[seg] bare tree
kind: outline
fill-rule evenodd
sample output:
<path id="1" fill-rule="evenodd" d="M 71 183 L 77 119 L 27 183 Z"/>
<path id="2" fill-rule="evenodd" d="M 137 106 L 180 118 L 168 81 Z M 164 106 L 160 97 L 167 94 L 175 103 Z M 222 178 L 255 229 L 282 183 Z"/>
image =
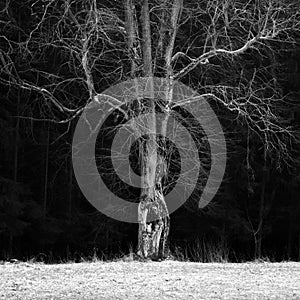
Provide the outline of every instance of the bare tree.
<path id="1" fill-rule="evenodd" d="M 2 23 L 0 62 L 1 60 L 1 84 L 31 92 L 32 106 L 41 105 L 43 113 L 36 118 L 62 123 L 68 123 L 79 115 L 89 102 L 104 99 L 115 109 L 119 104 L 102 96 L 103 88 L 127 79 L 141 76 L 148 78 L 150 95 L 153 88 L 152 77 L 157 76 L 166 78 L 167 84 L 164 102 L 165 119 L 160 125 L 161 132 L 165 132 L 171 115 L 174 83 L 177 79 L 189 83 L 206 99 L 232 113 L 263 141 L 266 153 L 277 151 L 279 161 L 287 161 L 289 157 L 287 142 L 293 138 L 292 131 L 284 121 L 286 114 L 278 110 L 278 105 L 285 105 L 285 99 L 274 75 L 274 57 L 279 49 L 293 46 L 300 27 L 299 4 L 295 1 L 275 1 L 211 0 L 207 1 L 177 0 L 139 0 L 108 1 L 86 0 L 74 1 L 70 0 L 58 1 L 49 0 L 31 2 L 26 8 L 32 20 L 22 28 L 22 21 L 17 21 L 13 9 L 14 1 L 7 1 L 1 9 Z M 163 193 L 163 178 L 169 170 L 165 157 L 166 141 L 158 145 L 155 135 L 149 134 L 149 138 L 139 143 L 143 185 L 139 209 L 139 236 L 138 253 L 144 257 L 165 257 L 169 228 L 169 217 Z M 154 99 L 148 106 L 149 117 L 146 125 L 149 133 L 156 132 L 155 105 Z M 268 61 L 248 70 L 241 63 L 247 56 Z M 156 211 L 157 217 L 156 222 L 148 222 L 147 217 L 151 210 Z M 16 64 L 15 55 L 22 55 L 24 64 Z M 59 58 L 54 67 L 47 56 Z M 189 99 L 175 105 L 188 105 Z M 20 33 L 19 39 L 14 38 L 15 33 Z"/>

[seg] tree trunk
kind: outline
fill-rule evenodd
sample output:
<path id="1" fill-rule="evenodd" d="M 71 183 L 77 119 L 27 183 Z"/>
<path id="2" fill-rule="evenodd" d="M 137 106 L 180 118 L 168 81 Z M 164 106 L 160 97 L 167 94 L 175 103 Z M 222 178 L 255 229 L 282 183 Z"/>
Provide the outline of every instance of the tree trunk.
<path id="1" fill-rule="evenodd" d="M 73 202 L 72 204 L 73 198 L 73 174 L 72 161 L 72 157 L 70 157 L 70 160 L 68 166 L 68 173 L 69 177 L 68 184 L 68 217 L 70 223 L 72 219 L 72 212 Z"/>
<path id="2" fill-rule="evenodd" d="M 138 27 L 134 0 L 124 0 L 125 14 L 125 19 L 128 42 L 128 46 L 131 62 L 131 77 L 134 77 L 141 73 L 143 77 L 148 77 L 147 88 L 148 97 L 154 101 L 149 104 L 149 112 L 147 116 L 146 124 L 143 124 L 143 128 L 147 133 L 147 137 L 140 141 L 139 147 L 141 172 L 142 176 L 142 189 L 138 211 L 139 224 L 138 241 L 138 255 L 144 258 L 149 258 L 156 259 L 165 257 L 170 223 L 168 211 L 163 193 L 163 177 L 167 175 L 166 150 L 166 141 L 162 139 L 159 150 L 157 142 L 157 130 L 153 83 L 153 70 L 152 47 L 149 4 L 147 0 L 141 2 L 140 18 L 139 19 L 140 25 Z M 158 55 L 164 60 L 165 68 L 165 75 L 168 80 L 168 84 L 166 96 L 166 109 L 172 100 L 173 86 L 172 77 L 173 73 L 171 62 L 179 15 L 182 5 L 182 0 L 173 0 L 170 14 L 168 11 L 168 5 L 167 1 L 163 1 L 162 10 L 161 34 L 158 44 Z M 168 121 L 168 112 L 162 123 L 159 132 L 165 135 Z M 141 31 L 139 35 L 139 27 Z"/>
<path id="3" fill-rule="evenodd" d="M 48 184 L 49 158 L 49 149 L 50 131 L 50 125 L 48 122 L 47 126 L 46 143 L 45 163 L 45 167 L 44 182 L 44 188 L 43 207 L 43 218 L 45 222 L 47 211 L 47 207 L 48 189 Z"/>
<path id="4" fill-rule="evenodd" d="M 140 19 L 142 28 L 143 70 L 143 75 L 149 78 L 147 89 L 151 99 L 149 116 L 144 127 L 147 127 L 148 135 L 145 140 L 140 142 L 140 158 L 142 173 L 142 192 L 138 210 L 139 222 L 138 247 L 138 255 L 144 258 L 150 258 L 154 259 L 163 258 L 165 254 L 166 241 L 169 230 L 169 216 L 163 193 L 162 180 L 165 170 L 164 165 L 165 165 L 163 157 L 159 157 L 157 152 L 158 148 L 156 136 L 157 129 L 153 85 L 152 77 L 153 75 L 150 20 L 148 0 L 144 0 L 142 6 Z"/>
<path id="5" fill-rule="evenodd" d="M 166 166 L 164 158 L 161 156 L 157 156 L 156 170 L 155 175 L 154 185 L 144 189 L 139 206 L 139 232 L 138 251 L 138 255 L 144 258 L 161 259 L 165 257 L 167 253 L 167 240 L 169 232 L 169 216 L 163 193 L 162 179 L 166 170 Z M 145 168 L 149 170 L 147 166 L 149 159 L 147 159 L 147 153 L 144 153 L 143 160 L 146 164 Z M 143 176 L 147 175 L 145 171 Z"/>
<path id="6" fill-rule="evenodd" d="M 141 58 L 139 37 L 138 32 L 138 27 L 136 14 L 136 10 L 134 2 L 134 0 L 124 0 L 125 21 L 125 25 L 127 36 L 127 45 L 128 47 L 129 57 L 131 64 L 131 77 L 133 78 L 137 75 L 137 71 L 139 67 Z"/>
<path id="7" fill-rule="evenodd" d="M 17 115 L 15 130 L 14 150 L 14 165 L 13 180 L 15 185 L 17 185 L 18 177 L 18 172 L 19 158 L 18 160 L 19 154 L 19 138 L 20 120 L 19 116 L 20 96 L 20 90 L 18 90 L 17 103 L 17 111 L 16 115 Z M 11 231 L 10 230 L 8 240 L 9 238 L 8 245 L 8 257 L 11 258 L 13 254 L 14 238 L 14 237 Z M 20 197 L 17 193 L 17 189 L 12 190 L 12 197 Z"/>
<path id="8" fill-rule="evenodd" d="M 261 244 L 262 238 L 260 233 L 257 237 L 255 234 L 254 238 L 255 246 L 255 254 L 254 252 L 255 259 L 257 259 L 261 258 L 262 254 L 261 256 Z"/>
<path id="9" fill-rule="evenodd" d="M 69 163 L 67 163 L 67 171 L 66 169 L 68 176 L 68 221 L 70 222 L 72 221 L 73 205 L 75 208 L 75 205 L 73 203 L 73 171 L 72 160 L 72 156 L 70 155 L 69 159 Z M 70 126 L 70 130 L 71 136 L 70 146 L 72 142 L 73 127 L 73 124 L 71 122 Z M 72 149 L 69 150 L 72 151 Z"/>
<path id="10" fill-rule="evenodd" d="M 262 254 L 262 236 L 264 223 L 265 211 L 265 203 L 266 185 L 268 181 L 269 173 L 267 167 L 267 150 L 265 144 L 264 146 L 264 160 L 263 171 L 262 184 L 260 197 L 259 218 L 259 223 L 257 229 L 257 230 L 254 234 L 254 240 L 255 244 L 254 255 L 256 259 L 261 258 Z"/>

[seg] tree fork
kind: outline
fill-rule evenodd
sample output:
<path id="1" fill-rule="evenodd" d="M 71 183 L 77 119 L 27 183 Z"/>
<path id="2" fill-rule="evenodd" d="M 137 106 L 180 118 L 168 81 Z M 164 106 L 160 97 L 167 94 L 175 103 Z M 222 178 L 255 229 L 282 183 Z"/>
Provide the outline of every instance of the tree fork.
<path id="1" fill-rule="evenodd" d="M 139 230 L 138 253 L 141 257 L 146 258 L 158 259 L 165 257 L 165 248 L 169 230 L 169 216 L 163 193 L 162 179 L 165 174 L 165 162 L 164 157 L 158 154 L 158 148 L 156 135 L 157 131 L 156 117 L 153 84 L 153 66 L 152 55 L 151 34 L 149 5 L 148 0 L 144 0 L 141 9 L 141 14 L 140 18 L 142 31 L 143 67 L 143 76 L 150 78 L 146 85 L 146 90 L 150 97 L 149 109 L 150 111 L 146 126 L 148 131 L 148 136 L 140 148 L 142 175 L 142 193 L 138 211 L 139 221 Z"/>

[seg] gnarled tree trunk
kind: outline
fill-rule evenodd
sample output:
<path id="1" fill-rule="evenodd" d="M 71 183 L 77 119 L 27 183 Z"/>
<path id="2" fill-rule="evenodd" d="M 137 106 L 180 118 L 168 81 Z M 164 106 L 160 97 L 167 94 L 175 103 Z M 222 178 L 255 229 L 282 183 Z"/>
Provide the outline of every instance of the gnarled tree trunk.
<path id="1" fill-rule="evenodd" d="M 158 147 L 157 138 L 157 130 L 153 83 L 151 78 L 153 78 L 153 72 L 156 68 L 152 65 L 159 62 L 155 59 L 153 63 L 152 54 L 152 41 L 150 21 L 150 13 L 148 0 L 140 1 L 141 5 L 139 13 L 140 17 L 137 17 L 137 11 L 134 0 L 124 0 L 126 28 L 128 40 L 128 50 L 130 54 L 131 62 L 131 77 L 141 75 L 150 79 L 146 90 L 153 102 L 149 104 L 147 120 L 143 127 L 147 134 L 146 138 L 140 142 L 140 161 L 142 180 L 142 189 L 138 212 L 139 229 L 138 238 L 138 255 L 144 258 L 160 259 L 165 257 L 167 253 L 167 242 L 170 224 L 168 211 L 163 192 L 163 177 L 167 176 L 166 149 L 166 144 L 164 138 L 160 147 Z M 165 102 L 167 107 L 170 103 L 172 99 L 172 79 L 173 71 L 171 65 L 171 61 L 176 33 L 178 19 L 182 5 L 182 0 L 174 0 L 170 5 L 165 0 L 161 2 L 162 14 L 161 27 L 159 40 L 157 48 L 164 73 L 169 83 L 167 89 Z M 164 137 L 166 130 L 169 116 L 166 114 L 159 131 Z"/>
<path id="2" fill-rule="evenodd" d="M 169 231 L 169 216 L 163 193 L 163 185 L 162 181 L 163 177 L 166 173 L 166 165 L 165 160 L 160 154 L 157 158 L 154 185 L 144 189 L 139 206 L 138 217 L 139 215 L 139 230 L 138 251 L 138 255 L 145 258 L 160 259 L 165 258 L 167 250 L 166 248 Z M 147 170 L 147 155 L 143 154 L 143 161 L 146 162 L 145 167 Z"/>

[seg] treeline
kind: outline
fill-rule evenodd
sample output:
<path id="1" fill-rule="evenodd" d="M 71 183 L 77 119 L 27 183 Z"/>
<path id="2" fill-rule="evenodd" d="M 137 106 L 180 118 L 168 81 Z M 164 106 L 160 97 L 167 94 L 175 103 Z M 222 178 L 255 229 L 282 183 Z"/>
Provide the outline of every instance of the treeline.
<path id="1" fill-rule="evenodd" d="M 37 7 L 18 1 L 11 1 L 9 9 L 1 11 L 1 17 L 8 25 L 1 29 L 1 51 L 12 61 L 1 68 L 0 77 L 0 259 L 42 257 L 54 260 L 97 256 L 110 258 L 135 249 L 137 242 L 137 225 L 118 222 L 96 211 L 83 196 L 76 182 L 72 167 L 72 138 L 78 117 L 67 117 L 64 111 L 37 88 L 47 87 L 70 110 L 84 106 L 89 96 L 86 86 L 81 80 L 85 75 L 72 64 L 76 58 L 61 50 L 51 38 L 55 31 L 50 30 L 57 21 L 60 1 L 47 12 L 54 17 L 46 18 L 40 27 L 36 27 L 45 7 Z M 300 51 L 299 36 L 295 33 L 297 43 L 274 44 L 272 53 L 263 47 L 259 52 L 251 49 L 229 62 L 221 57 L 212 58 L 210 66 L 200 65 L 182 79 L 183 83 L 203 92 L 211 91 L 210 86 L 232 85 L 242 81 L 245 87 L 252 81 L 255 73 L 258 78 L 252 84 L 256 94 L 271 102 L 273 93 L 281 94 L 280 101 L 272 102 L 272 110 L 277 112 L 278 120 L 272 120 L 273 124 L 283 124 L 290 129 L 291 136 L 279 131 L 268 133 L 268 142 L 247 121 L 240 116 L 237 110 L 230 110 L 216 102 L 210 101 L 223 126 L 226 137 L 228 152 L 226 172 L 222 186 L 213 201 L 201 211 L 197 207 L 197 199 L 190 199 L 179 209 L 171 215 L 170 251 L 187 259 L 202 259 L 209 250 L 221 253 L 233 261 L 250 260 L 255 258 L 268 257 L 273 260 L 300 259 L 300 155 L 299 136 L 300 114 Z M 99 93 L 120 80 L 128 79 L 128 72 L 131 62 L 124 56 L 122 48 L 117 44 L 108 49 L 104 62 L 95 60 L 94 79 L 95 88 Z M 182 26 L 176 40 L 177 44 L 184 45 L 188 36 L 195 36 L 203 29 L 202 24 L 187 23 Z M 95 44 L 95 51 L 91 54 L 94 59 L 103 47 L 100 33 L 99 40 L 90 42 Z M 260 126 L 261 120 L 257 111 L 252 115 L 254 124 Z M 24 43 L 32 31 L 31 44 Z M 121 61 L 126 66 L 118 73 L 118 68 Z M 74 38 L 74 32 L 66 28 L 67 34 Z M 239 95 L 235 89 L 228 97 Z M 186 57 L 177 63 L 184 65 Z M 110 4 L 114 13 L 115 2 Z M 69 47 L 76 49 L 76 42 Z M 118 26 L 117 22 L 112 22 L 113 26 Z M 43 46 L 36 41 L 44 41 Z M 193 55 L 198 55 L 196 47 Z M 258 101 L 256 105 L 264 105 Z"/>
<path id="2" fill-rule="evenodd" d="M 109 257 L 128 250 L 130 246 L 135 247 L 137 240 L 137 225 L 118 222 L 107 217 L 93 208 L 80 192 L 73 174 L 71 156 L 71 148 L 72 136 L 76 120 L 64 125 L 47 122 L 30 120 L 17 117 L 26 105 L 29 96 L 13 90 L 2 94 L 1 119 L 1 166 L 0 189 L 0 242 L 2 259 L 11 257 L 28 258 L 41 253 L 57 258 L 74 255 L 89 256 L 96 251 L 100 255 L 104 254 Z M 248 259 L 265 256 L 279 260 L 284 259 L 299 259 L 300 249 L 300 206 L 299 147 L 294 144 L 289 153 L 293 158 L 290 165 L 279 163 L 276 156 L 264 160 L 264 144 L 241 124 L 229 124 L 225 117 L 223 124 L 227 126 L 228 158 L 225 179 L 218 194 L 208 207 L 198 211 L 196 201 L 187 201 L 186 205 L 171 215 L 170 248 L 193 249 L 195 243 L 219 243 L 230 250 L 231 260 Z M 294 111 L 294 123 L 299 124 L 300 118 L 299 111 Z"/>

